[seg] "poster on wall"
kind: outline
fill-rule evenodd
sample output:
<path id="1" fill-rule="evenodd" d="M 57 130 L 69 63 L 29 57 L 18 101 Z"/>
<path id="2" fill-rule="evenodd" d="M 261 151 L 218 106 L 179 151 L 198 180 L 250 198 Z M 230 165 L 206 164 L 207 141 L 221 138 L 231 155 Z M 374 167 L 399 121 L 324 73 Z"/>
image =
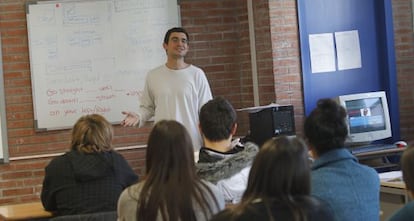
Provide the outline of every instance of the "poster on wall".
<path id="1" fill-rule="evenodd" d="M 361 53 L 359 39 L 358 31 L 356 29 L 351 31 L 335 32 L 335 41 L 337 53 L 338 70 L 346 70 L 350 69 L 361 68 L 362 64 L 361 63 Z"/>
<path id="2" fill-rule="evenodd" d="M 310 34 L 309 37 L 310 56 L 312 73 L 331 72 L 336 70 L 335 57 L 335 53 L 334 42 L 332 33 L 323 33 L 321 34 Z"/>

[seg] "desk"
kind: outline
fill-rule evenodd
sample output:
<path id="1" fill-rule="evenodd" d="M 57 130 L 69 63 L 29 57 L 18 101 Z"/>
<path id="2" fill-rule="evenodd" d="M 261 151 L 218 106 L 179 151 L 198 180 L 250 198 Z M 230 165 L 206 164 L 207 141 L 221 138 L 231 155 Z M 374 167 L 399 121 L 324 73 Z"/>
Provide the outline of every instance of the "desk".
<path id="1" fill-rule="evenodd" d="M 383 213 L 381 217 L 381 221 L 386 220 L 396 211 L 401 208 L 407 203 L 411 200 L 406 191 L 404 182 L 400 181 L 393 182 L 389 182 L 381 181 L 380 194 L 380 204 L 381 210 Z"/>
<path id="2" fill-rule="evenodd" d="M 391 163 L 388 159 L 387 157 L 395 156 L 397 155 L 401 155 L 405 148 L 395 148 L 391 149 L 388 149 L 375 151 L 359 153 L 353 156 L 357 157 L 360 163 L 363 164 L 373 167 L 374 169 L 387 171 L 390 170 L 399 170 L 400 168 L 399 164 L 397 163 Z"/>
<path id="3" fill-rule="evenodd" d="M 52 217 L 52 213 L 45 211 L 41 202 L 32 202 L 30 203 L 25 203 L 10 205 L 6 205 L 0 206 L 0 220 L 4 221 L 15 220 L 21 220 L 36 219 L 47 218 Z"/>
<path id="4" fill-rule="evenodd" d="M 395 148 L 391 149 L 388 149 L 375 151 L 359 153 L 353 155 L 355 156 L 359 159 L 365 159 L 369 158 L 387 156 L 400 154 L 406 149 L 404 148 Z"/>

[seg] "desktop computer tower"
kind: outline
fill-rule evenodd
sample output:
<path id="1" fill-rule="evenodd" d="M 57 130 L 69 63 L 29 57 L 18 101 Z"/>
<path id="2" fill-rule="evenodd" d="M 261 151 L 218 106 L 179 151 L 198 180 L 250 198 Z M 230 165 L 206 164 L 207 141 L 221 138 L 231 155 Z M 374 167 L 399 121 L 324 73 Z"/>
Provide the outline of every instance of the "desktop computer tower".
<path id="1" fill-rule="evenodd" d="M 273 137 L 280 135 L 295 135 L 295 131 L 294 110 L 293 105 L 287 105 L 283 106 L 276 106 L 268 107 L 256 112 L 249 113 L 249 124 L 250 129 L 249 138 L 250 141 L 254 142 L 260 146 L 267 140 Z"/>

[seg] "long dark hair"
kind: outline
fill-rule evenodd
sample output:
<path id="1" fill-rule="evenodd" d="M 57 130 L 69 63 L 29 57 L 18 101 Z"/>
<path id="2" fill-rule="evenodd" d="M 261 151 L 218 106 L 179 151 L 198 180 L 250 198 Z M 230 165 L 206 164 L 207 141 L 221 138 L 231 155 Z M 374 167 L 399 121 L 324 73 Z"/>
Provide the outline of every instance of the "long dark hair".
<path id="1" fill-rule="evenodd" d="M 274 202 L 279 202 L 288 206 L 295 221 L 299 221 L 306 220 L 306 214 L 295 202 L 293 197 L 298 196 L 308 196 L 310 193 L 310 167 L 308 159 L 307 149 L 303 141 L 299 138 L 293 137 L 282 136 L 268 140 L 264 143 L 256 157 L 251 168 L 247 186 L 239 206 L 235 207 L 234 212 L 234 217 L 238 216 L 248 209 L 249 205 L 257 200 L 261 200 L 265 205 L 270 220 L 274 220 L 270 206 Z"/>
<path id="2" fill-rule="evenodd" d="M 208 214 L 212 214 L 213 210 L 209 204 L 208 199 L 214 199 L 218 209 L 218 203 L 208 186 L 199 179 L 196 174 L 192 142 L 188 133 L 183 125 L 173 120 L 162 120 L 155 125 L 149 136 L 146 155 L 146 177 L 138 200 L 137 211 L 137 220 L 154 221 L 157 219 L 157 215 L 161 214 L 162 220 L 177 221 L 196 221 L 196 216 L 194 212 L 195 204 L 199 206 L 208 220 Z M 211 197 L 206 196 L 207 192 Z"/>

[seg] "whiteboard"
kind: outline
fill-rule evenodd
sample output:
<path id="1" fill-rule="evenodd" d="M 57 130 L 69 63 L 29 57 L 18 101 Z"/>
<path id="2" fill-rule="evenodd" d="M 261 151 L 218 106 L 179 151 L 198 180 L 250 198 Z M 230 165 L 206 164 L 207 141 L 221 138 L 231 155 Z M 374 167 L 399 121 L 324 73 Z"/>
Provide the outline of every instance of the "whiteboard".
<path id="1" fill-rule="evenodd" d="M 41 1 L 27 5 L 27 24 L 35 126 L 36 130 L 52 130 L 70 128 L 81 115 L 96 113 L 101 114 L 111 122 L 116 123 L 121 121 L 124 116 L 120 113 L 125 110 L 137 110 L 139 106 L 139 98 L 142 93 L 146 74 L 149 70 L 166 62 L 166 56 L 162 45 L 165 32 L 172 27 L 179 26 L 179 10 L 176 0 L 117 0 L 71 1 L 63 0 L 61 1 Z"/>

